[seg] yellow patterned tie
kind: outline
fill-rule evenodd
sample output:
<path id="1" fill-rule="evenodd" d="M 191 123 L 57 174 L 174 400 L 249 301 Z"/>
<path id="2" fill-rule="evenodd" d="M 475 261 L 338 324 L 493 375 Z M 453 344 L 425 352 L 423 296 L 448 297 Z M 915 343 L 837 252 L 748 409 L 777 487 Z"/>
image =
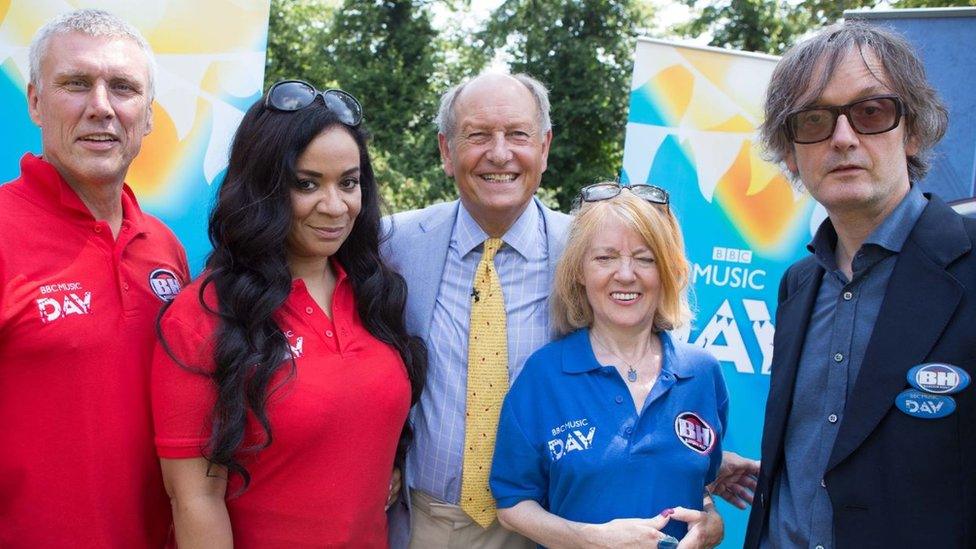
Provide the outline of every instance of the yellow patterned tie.
<path id="1" fill-rule="evenodd" d="M 508 363 L 506 319 L 501 285 L 493 263 L 495 255 L 502 243 L 501 239 L 491 237 L 485 241 L 482 259 L 478 265 L 473 283 L 468 348 L 467 393 L 463 465 L 460 508 L 482 527 L 487 528 L 496 518 L 496 505 L 488 486 L 488 479 L 495 442 L 501 405 L 508 388 Z"/>

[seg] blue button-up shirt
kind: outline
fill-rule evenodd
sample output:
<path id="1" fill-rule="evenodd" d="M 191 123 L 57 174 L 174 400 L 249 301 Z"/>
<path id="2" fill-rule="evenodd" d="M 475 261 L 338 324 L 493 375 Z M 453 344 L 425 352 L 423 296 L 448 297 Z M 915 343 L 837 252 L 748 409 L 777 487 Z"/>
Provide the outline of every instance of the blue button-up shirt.
<path id="1" fill-rule="evenodd" d="M 834 546 L 832 510 L 824 479 L 825 471 L 840 426 L 843 420 L 848 396 L 853 388 L 879 313 L 889 279 L 903 245 L 928 202 L 914 185 L 906 196 L 865 241 L 853 258 L 851 281 L 837 266 L 835 255 L 837 235 L 829 219 L 823 223 L 808 248 L 825 270 L 808 325 L 797 369 L 793 401 L 786 428 L 784 444 L 785 460 L 774 485 L 768 530 L 763 545 L 767 547 L 803 547 L 828 549 Z"/>
<path id="2" fill-rule="evenodd" d="M 429 369 L 426 386 L 419 404 L 413 413 L 415 442 L 407 463 L 412 488 L 421 490 L 445 502 L 456 504 L 460 496 L 465 420 L 468 338 L 472 284 L 477 266 L 482 256 L 483 242 L 489 237 L 461 204 L 454 225 L 440 287 L 435 303 L 427 345 L 429 349 Z M 547 241 L 544 216 L 535 202 L 531 203 L 502 238 L 503 243 L 494 260 L 505 302 L 510 383 L 518 375 L 529 355 L 550 340 L 548 299 L 550 294 Z"/>

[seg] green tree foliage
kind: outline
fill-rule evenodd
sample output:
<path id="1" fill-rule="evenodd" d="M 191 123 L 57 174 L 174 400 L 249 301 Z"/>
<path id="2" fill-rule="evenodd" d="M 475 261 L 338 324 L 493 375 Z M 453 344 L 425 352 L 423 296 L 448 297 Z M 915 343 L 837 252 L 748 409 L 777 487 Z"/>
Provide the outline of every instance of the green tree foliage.
<path id="1" fill-rule="evenodd" d="M 372 135 L 371 148 L 377 178 L 392 209 L 397 210 L 424 205 L 453 195 L 453 188 L 441 171 L 435 130 L 432 122 L 436 112 L 438 88 L 435 79 L 442 54 L 438 35 L 431 25 L 428 2 L 395 0 L 346 0 L 338 6 L 323 0 L 272 0 L 267 79 L 269 83 L 282 78 L 303 78 L 320 87 L 340 87 L 357 97 L 363 103 L 365 125 Z"/>
<path id="2" fill-rule="evenodd" d="M 506 0 L 494 12 L 486 28 L 479 37 L 488 48 L 501 48 L 510 58 L 511 72 L 525 72 L 539 79 L 549 88 L 554 136 L 547 171 L 543 178 L 543 197 L 566 209 L 580 187 L 599 180 L 614 179 L 619 175 L 627 114 L 635 38 L 648 14 L 632 2 L 625 0 L 569 0 L 558 2 L 535 0 Z"/>
<path id="3" fill-rule="evenodd" d="M 328 76 L 319 62 L 322 56 L 322 46 L 327 43 L 328 32 L 334 9 L 333 2 L 326 0 L 272 0 L 269 24 L 265 74 L 265 89 L 275 82 L 284 79 L 301 78 L 316 84 L 324 84 Z"/>
<path id="4" fill-rule="evenodd" d="M 698 15 L 688 23 L 676 26 L 673 31 L 684 36 L 695 37 L 709 32 L 712 37 L 710 45 L 779 55 L 804 35 L 841 19 L 845 10 L 875 7 L 882 4 L 881 0 L 804 0 L 800 1 L 770 0 L 680 0 L 697 11 Z M 976 0 L 901 0 L 891 3 L 894 8 L 938 7 L 976 5 Z"/>
<path id="5" fill-rule="evenodd" d="M 431 25 L 429 3 L 398 0 L 347 0 L 336 13 L 326 59 L 332 61 L 335 78 L 347 90 L 359 97 L 365 106 L 382 184 L 391 192 L 387 195 L 395 208 L 418 205 L 441 198 L 449 188 L 439 167 L 436 136 L 432 121 L 436 113 L 437 97 L 433 79 L 441 53 L 436 48 L 438 35 Z"/>

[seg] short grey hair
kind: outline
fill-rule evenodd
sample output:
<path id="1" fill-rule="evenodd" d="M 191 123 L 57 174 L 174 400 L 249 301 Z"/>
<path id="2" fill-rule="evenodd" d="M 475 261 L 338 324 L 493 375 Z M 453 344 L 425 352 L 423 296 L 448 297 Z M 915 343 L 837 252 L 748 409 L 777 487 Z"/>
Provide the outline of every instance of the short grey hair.
<path id="1" fill-rule="evenodd" d="M 849 51 L 857 51 L 863 60 L 867 49 L 875 54 L 887 75 L 873 75 L 901 98 L 906 108 L 906 138 L 913 138 L 919 147 L 916 154 L 907 156 L 908 174 L 911 181 L 918 181 L 928 172 L 931 149 L 945 134 L 948 123 L 948 112 L 934 88 L 928 83 L 923 65 L 908 42 L 904 38 L 890 30 L 858 20 L 848 20 L 826 28 L 811 38 L 792 47 L 776 66 L 767 89 L 764 110 L 765 118 L 760 128 L 760 138 L 769 160 L 782 164 L 794 146 L 786 131 L 786 121 L 789 114 L 806 106 L 823 92 L 837 66 Z M 789 174 L 796 180 L 799 174 Z"/>
<path id="2" fill-rule="evenodd" d="M 456 129 L 456 122 L 455 104 L 460 94 L 466 86 L 485 75 L 496 73 L 487 71 L 465 80 L 459 84 L 448 89 L 441 97 L 437 115 L 435 121 L 439 133 L 443 134 L 450 140 L 453 136 Z M 547 89 L 540 81 L 524 73 L 517 73 L 510 76 L 524 85 L 531 92 L 537 107 L 537 120 L 541 133 L 545 134 L 551 129 L 550 104 Z"/>
<path id="3" fill-rule="evenodd" d="M 153 52 L 148 42 L 138 29 L 120 18 L 106 11 L 97 9 L 82 9 L 66 13 L 52 20 L 39 29 L 32 40 L 29 51 L 30 73 L 30 83 L 36 88 L 40 88 L 41 63 L 49 48 L 51 39 L 57 35 L 75 32 L 90 36 L 126 38 L 136 43 L 143 51 L 146 57 L 148 68 L 148 95 L 150 102 L 155 98 L 156 64 Z"/>

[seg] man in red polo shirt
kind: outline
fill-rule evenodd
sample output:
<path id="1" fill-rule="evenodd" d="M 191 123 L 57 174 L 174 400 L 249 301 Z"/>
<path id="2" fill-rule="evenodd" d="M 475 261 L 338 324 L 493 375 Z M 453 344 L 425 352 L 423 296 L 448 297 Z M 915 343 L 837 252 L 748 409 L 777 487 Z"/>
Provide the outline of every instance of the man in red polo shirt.
<path id="1" fill-rule="evenodd" d="M 143 213 L 123 178 L 152 125 L 155 64 L 149 46 L 137 30 L 112 15 L 98 10 L 79 10 L 43 26 L 31 44 L 28 100 L 31 119 L 41 128 L 43 156 L 24 155 L 19 178 L 0 187 L 0 497 L 0 547 L 160 547 L 165 543 L 171 518 L 153 446 L 148 378 L 150 359 L 155 339 L 153 325 L 160 306 L 173 298 L 189 277 L 185 255 L 175 236 L 158 220 Z"/>

